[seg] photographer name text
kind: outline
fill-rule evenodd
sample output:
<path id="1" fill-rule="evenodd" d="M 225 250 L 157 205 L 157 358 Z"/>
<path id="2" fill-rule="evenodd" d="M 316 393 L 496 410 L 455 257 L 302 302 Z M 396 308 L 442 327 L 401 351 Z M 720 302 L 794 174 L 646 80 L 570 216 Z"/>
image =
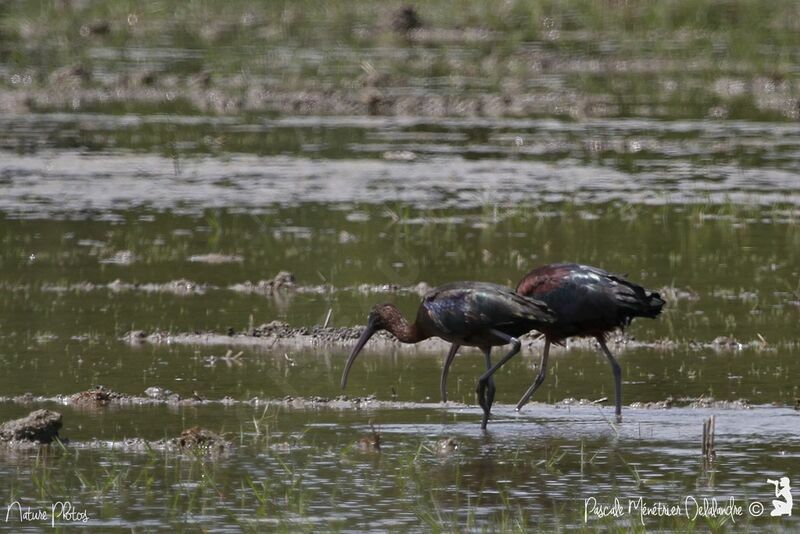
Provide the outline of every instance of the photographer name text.
<path id="1" fill-rule="evenodd" d="M 53 503 L 49 509 L 45 508 L 32 508 L 29 506 L 23 506 L 19 501 L 15 501 L 7 506 L 7 512 L 5 516 L 5 522 L 17 520 L 20 522 L 49 522 L 52 528 L 63 522 L 72 523 L 87 523 L 89 519 L 88 514 L 86 510 L 78 510 L 68 501 L 58 501 Z"/>
<path id="2" fill-rule="evenodd" d="M 668 504 L 661 502 L 648 502 L 642 497 L 631 498 L 627 499 L 614 498 L 613 502 L 601 503 L 594 497 L 584 498 L 584 522 L 609 517 L 620 518 L 626 515 L 630 516 L 639 515 L 641 525 L 645 525 L 645 519 L 652 517 L 672 517 L 683 516 L 694 522 L 698 518 L 710 518 L 727 517 L 733 522 L 747 513 L 755 517 L 760 516 L 763 512 L 763 506 L 757 500 L 746 505 L 738 504 L 733 496 L 725 500 L 717 500 L 717 498 L 708 498 L 698 499 L 692 496 L 686 496 L 681 504 Z"/>

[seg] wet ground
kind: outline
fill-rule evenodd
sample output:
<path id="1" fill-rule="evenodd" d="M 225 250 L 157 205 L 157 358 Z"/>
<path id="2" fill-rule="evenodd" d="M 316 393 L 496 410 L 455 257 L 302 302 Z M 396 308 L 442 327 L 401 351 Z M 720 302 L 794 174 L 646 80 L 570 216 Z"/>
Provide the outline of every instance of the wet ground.
<path id="1" fill-rule="evenodd" d="M 454 148 L 401 163 L 353 146 L 331 158 L 304 155 L 188 157 L 179 166 L 162 156 L 115 150 L 90 153 L 57 147 L 58 129 L 47 115 L 27 119 L 26 132 L 46 145 L 29 154 L 4 153 L 2 234 L 0 419 L 16 418 L 42 406 L 63 412 L 66 450 L 55 447 L 38 461 L 21 451 L 5 453 L 0 469 L 15 480 L 5 492 L 34 506 L 67 494 L 98 524 L 151 529 L 166 510 L 178 525 L 358 529 L 428 525 L 432 528 L 583 526 L 585 498 L 611 502 L 615 495 L 681 504 L 687 495 L 769 501 L 767 478 L 789 473 L 797 458 L 798 336 L 799 302 L 796 149 L 767 143 L 760 164 L 747 167 L 733 149 L 703 167 L 720 179 L 691 179 L 697 143 L 740 143 L 742 129 L 768 136 L 768 125 L 695 123 L 694 141 L 677 142 L 653 123 L 635 137 L 661 146 L 659 155 L 610 151 L 603 159 L 584 161 L 572 155 L 501 157 L 498 149 L 476 158 L 453 146 L 452 135 L 425 134 L 428 145 Z M 512 407 L 534 376 L 542 342 L 529 338 L 523 356 L 498 374 L 498 402 L 488 435 L 481 434 L 473 390 L 483 359 L 468 349 L 456 360 L 449 382 L 450 405 L 438 405 L 438 374 L 447 346 L 433 341 L 410 348 L 376 337 L 354 368 L 346 394 L 368 400 L 337 399 L 343 362 L 371 304 L 389 300 L 410 314 L 426 288 L 454 279 L 483 279 L 512 284 L 531 266 L 570 258 L 623 272 L 665 295 L 669 305 L 658 321 L 640 320 L 610 344 L 624 367 L 625 422 L 611 425 L 611 370 L 590 342 L 578 340 L 554 352 L 549 376 L 535 403 L 516 415 Z M 221 454 L 187 454 L 163 445 L 194 425 L 224 434 L 235 446 Z M 69 397 L 99 384 L 140 400 L 76 406 Z M 580 128 L 555 122 L 525 127 L 506 124 L 513 137 L 552 138 Z M 717 415 L 717 460 L 709 467 L 700 456 L 702 422 Z M 364 140 L 393 136 L 398 126 L 374 122 L 349 129 Z M 372 424 L 381 435 L 380 453 L 357 446 Z M 584 134 L 612 139 L 622 124 L 587 125 Z M 332 121 L 320 120 L 316 126 L 293 126 L 294 133 L 323 138 Z M 648 517 L 644 524 L 681 529 L 689 519 Z M 742 517 L 753 527 L 788 528 L 786 521 Z M 118 119 L 82 116 L 83 125 Z M 590 528 L 612 521 L 588 518 Z M 628 515 L 616 525 L 636 525 Z M 451 437 L 458 446 L 439 445 Z"/>
<path id="2" fill-rule="evenodd" d="M 362 99 L 344 116 L 339 108 L 299 108 L 291 115 L 238 110 L 145 106 L 134 98 L 129 107 L 41 104 L 54 88 L 48 65 L 32 66 L 31 100 L 0 119 L 0 423 L 43 408 L 62 413 L 61 443 L 38 450 L 0 446 L 0 527 L 37 531 L 50 523 L 41 519 L 4 524 L 2 510 L 15 501 L 39 510 L 66 499 L 96 527 L 154 530 L 164 525 L 190 530 L 545 530 L 631 528 L 792 531 L 797 518 L 770 518 L 773 479 L 798 478 L 800 377 L 800 131 L 792 120 L 795 77 L 787 73 L 771 115 L 757 106 L 707 100 L 695 110 L 679 104 L 593 113 L 556 112 L 556 103 L 534 113 L 398 113 L 397 105 L 371 110 Z M 462 349 L 450 372 L 448 404 L 439 403 L 438 375 L 448 347 L 434 340 L 410 348 L 377 335 L 353 367 L 346 392 L 338 387 L 344 362 L 372 304 L 390 300 L 410 316 L 427 288 L 457 279 L 478 279 L 513 285 L 533 266 L 567 260 L 605 267 L 661 293 L 668 305 L 656 321 L 640 319 L 608 344 L 623 366 L 624 421 L 613 422 L 611 368 L 590 340 L 576 340 L 552 351 L 548 377 L 532 403 L 516 414 L 514 405 L 535 376 L 542 342 L 526 336 L 522 355 L 497 373 L 497 401 L 487 434 L 482 432 L 473 388 L 484 361 L 476 350 Z M 160 74 L 185 63 L 187 50 L 143 46 L 140 63 L 113 60 L 97 42 L 91 74 L 75 91 L 109 91 L 124 73 L 157 66 Z M 551 47 L 548 35 L 529 38 L 554 62 L 552 83 L 578 83 L 565 74 L 580 61 L 595 61 L 585 48 Z M 678 516 L 628 513 L 628 499 L 683 507 Z M 743 513 L 701 514 L 688 498 L 737 502 Z M 11 78 L 25 61 L 16 59 L 3 66 L 2 103 L 23 91 Z M 397 59 L 361 33 L 369 60 L 390 70 Z M 703 422 L 716 416 L 715 460 L 701 457 Z M 419 94 L 412 78 L 380 82 L 385 94 Z M 217 434 L 225 446 L 187 450 L 175 443 L 204 439 Z M 616 497 L 625 505 L 622 516 L 597 517 Z M 443 87 L 426 85 L 422 100 L 448 93 L 453 77 Z M 749 80 L 762 72 L 745 61 L 736 75 Z M 635 102 L 643 102 L 635 86 L 616 88 Z M 424 27 L 401 46 L 413 48 L 425 39 Z M 304 61 L 324 65 L 331 58 L 307 52 Z M 511 63 L 531 50 L 524 47 L 500 58 Z M 278 76 L 272 89 L 299 90 Z M 776 56 L 773 77 L 792 54 Z M 693 62 L 687 80 L 708 68 Z M 343 74 L 329 74 L 320 78 L 335 85 Z M 462 27 L 453 40 L 477 36 Z M 711 115 L 706 106 L 729 106 Z"/>

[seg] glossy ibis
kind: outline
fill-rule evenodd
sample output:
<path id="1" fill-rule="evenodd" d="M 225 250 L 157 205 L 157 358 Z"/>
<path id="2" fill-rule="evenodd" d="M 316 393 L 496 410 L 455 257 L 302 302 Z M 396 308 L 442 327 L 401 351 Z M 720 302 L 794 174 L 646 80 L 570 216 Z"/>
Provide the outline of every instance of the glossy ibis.
<path id="1" fill-rule="evenodd" d="M 433 337 L 439 337 L 454 344 L 455 350 L 461 345 L 478 347 L 483 350 L 487 370 L 492 368 L 490 353 L 493 346 L 511 344 L 512 348 L 502 361 L 505 361 L 518 352 L 522 346 L 517 338 L 533 329 L 540 329 L 554 322 L 556 317 L 547 305 L 537 300 L 519 295 L 510 288 L 496 284 L 477 282 L 458 282 L 435 288 L 424 295 L 414 323 L 409 323 L 394 304 L 377 304 L 368 316 L 368 323 L 347 361 L 340 385 L 345 388 L 350 369 L 357 356 L 369 339 L 379 330 L 387 330 L 403 343 L 415 343 Z M 482 429 L 486 427 L 495 392 L 494 380 L 489 375 L 478 392 L 478 401 L 483 411 Z"/>
<path id="2" fill-rule="evenodd" d="M 616 417 L 621 419 L 621 368 L 605 343 L 607 335 L 616 328 L 624 328 L 636 317 L 646 317 L 655 318 L 661 311 L 664 302 L 657 293 L 648 291 L 618 275 L 612 274 L 596 267 L 569 263 L 542 266 L 529 272 L 519 283 L 516 291 L 521 295 L 537 299 L 545 303 L 556 313 L 557 321 L 538 328 L 545 336 L 545 343 L 538 375 L 517 405 L 517 411 L 527 402 L 545 379 L 550 343 L 562 344 L 568 337 L 587 336 L 595 337 L 612 367 L 615 383 Z M 508 354 L 479 378 L 479 388 L 485 388 L 492 375 L 515 354 Z M 442 372 L 441 381 L 442 399 L 446 400 L 445 385 L 448 369 L 458 347 L 454 345 L 451 349 Z"/>

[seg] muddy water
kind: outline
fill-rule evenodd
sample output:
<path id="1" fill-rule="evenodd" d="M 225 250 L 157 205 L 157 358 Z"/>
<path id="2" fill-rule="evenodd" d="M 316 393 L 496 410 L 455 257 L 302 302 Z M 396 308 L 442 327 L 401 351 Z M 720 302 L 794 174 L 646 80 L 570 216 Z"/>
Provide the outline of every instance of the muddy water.
<path id="1" fill-rule="evenodd" d="M 0 454 L 0 504 L 18 499 L 35 508 L 68 497 L 98 525 L 148 529 L 166 518 L 175 525 L 214 528 L 329 528 L 345 530 L 419 528 L 519 528 L 583 526 L 584 498 L 610 502 L 614 496 L 682 504 L 685 496 L 770 502 L 773 490 L 764 479 L 796 474 L 798 438 L 800 279 L 800 139 L 796 128 L 761 123 L 611 120 L 576 124 L 553 121 L 354 119 L 263 120 L 44 114 L 0 118 L 0 398 L 0 421 L 46 406 L 63 412 L 69 445 L 38 458 L 19 451 Z M 347 394 L 376 399 L 358 409 L 321 402 L 264 404 L 286 398 L 335 397 L 349 343 L 238 343 L 235 337 L 276 319 L 294 327 L 359 325 L 374 302 L 391 301 L 413 314 L 422 288 L 457 279 L 479 279 L 513 284 L 535 264 L 576 260 L 621 272 L 666 296 L 669 305 L 658 321 L 640 320 L 612 345 L 624 368 L 625 422 L 612 426 L 607 402 L 588 403 L 614 394 L 610 368 L 589 342 L 554 350 L 548 381 L 519 415 L 512 408 L 533 377 L 541 344 L 533 342 L 497 376 L 498 402 L 488 434 L 481 434 L 473 389 L 483 359 L 464 348 L 449 377 L 450 405 L 437 405 L 442 346 L 410 348 L 383 344 L 367 350 L 354 367 Z M 124 440 L 173 437 L 194 424 L 227 434 L 236 448 L 214 458 L 129 450 Z M 98 385 L 139 397 L 151 386 L 169 389 L 182 397 L 232 401 L 79 408 L 53 399 Z M 229 343 L 129 342 L 131 330 L 150 334 L 233 333 Z M 717 415 L 717 461 L 707 467 L 699 456 L 702 421 Z M 296 286 L 249 292 L 246 283 L 272 279 L 281 270 L 294 273 Z M 736 524 L 788 530 L 797 521 L 746 517 Z M 355 442 L 371 433 L 370 424 L 383 436 L 381 453 L 359 451 Z M 646 518 L 646 525 L 681 529 L 689 520 Z M 641 407 L 672 397 L 671 409 Z M 638 517 L 625 516 L 616 525 L 637 525 Z M 454 437 L 456 450 L 438 443 Z"/>

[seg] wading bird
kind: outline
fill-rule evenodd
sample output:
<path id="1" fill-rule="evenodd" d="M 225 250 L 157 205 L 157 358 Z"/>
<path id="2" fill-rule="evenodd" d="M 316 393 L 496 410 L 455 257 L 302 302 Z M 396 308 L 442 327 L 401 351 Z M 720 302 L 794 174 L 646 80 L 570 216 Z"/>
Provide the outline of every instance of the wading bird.
<path id="1" fill-rule="evenodd" d="M 522 279 L 516 289 L 518 294 L 537 299 L 547 304 L 556 313 L 557 321 L 538 328 L 546 337 L 538 376 L 516 406 L 517 411 L 528 401 L 545 379 L 549 351 L 551 343 L 562 344 L 569 337 L 595 337 L 612 367 L 615 384 L 616 417 L 620 421 L 622 401 L 620 366 L 606 345 L 606 336 L 616 328 L 624 328 L 636 317 L 654 318 L 661 312 L 664 302 L 659 295 L 627 280 L 623 276 L 612 274 L 596 267 L 567 263 L 546 265 L 533 270 Z M 478 392 L 479 398 L 494 373 L 515 354 L 510 352 L 479 378 Z M 454 355 L 452 348 L 442 372 L 442 380 L 446 379 L 448 367 Z"/>
<path id="2" fill-rule="evenodd" d="M 521 346 L 518 337 L 534 329 L 539 330 L 554 322 L 556 317 L 545 303 L 519 295 L 510 288 L 496 284 L 477 282 L 458 282 L 442 286 L 426 293 L 418 309 L 414 323 L 409 323 L 394 304 L 377 304 L 368 316 L 367 326 L 358 340 L 346 363 L 341 382 L 342 390 L 346 385 L 349 372 L 357 356 L 369 339 L 379 330 L 387 330 L 403 343 L 415 343 L 433 337 L 439 337 L 458 346 L 474 346 L 483 349 L 487 371 L 492 368 L 490 352 L 493 346 L 511 344 L 512 348 L 502 361 L 506 361 L 520 350 Z M 495 385 L 491 376 L 487 376 L 478 398 L 479 404 L 483 410 L 482 428 L 486 428 L 495 392 Z"/>

